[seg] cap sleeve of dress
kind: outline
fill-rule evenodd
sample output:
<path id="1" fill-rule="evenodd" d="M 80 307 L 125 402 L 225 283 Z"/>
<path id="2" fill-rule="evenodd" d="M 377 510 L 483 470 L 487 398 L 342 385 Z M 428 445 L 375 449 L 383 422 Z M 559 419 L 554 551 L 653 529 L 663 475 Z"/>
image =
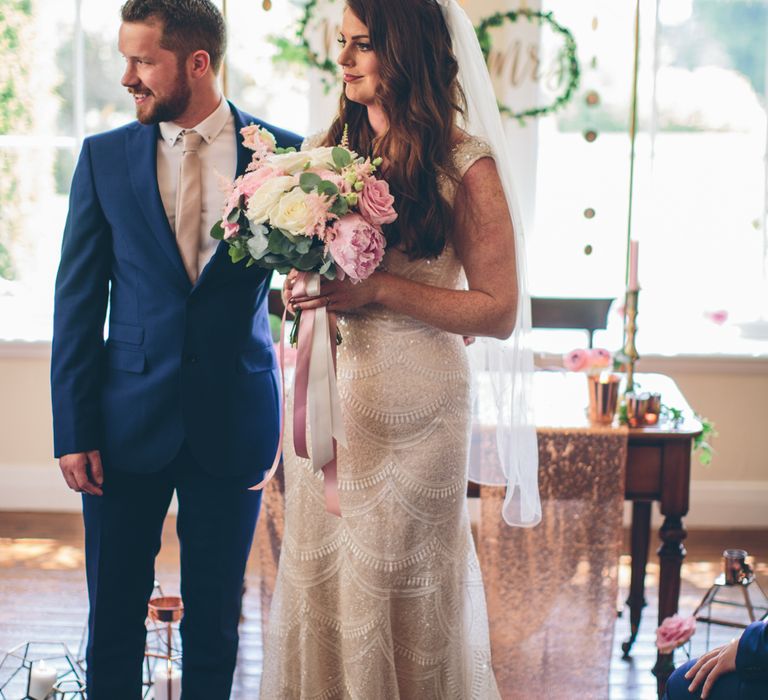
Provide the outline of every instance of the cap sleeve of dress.
<path id="1" fill-rule="evenodd" d="M 462 179 L 472 165 L 482 158 L 493 157 L 493 153 L 489 144 L 483 139 L 473 136 L 468 137 L 458 142 L 454 148 L 454 163 Z"/>

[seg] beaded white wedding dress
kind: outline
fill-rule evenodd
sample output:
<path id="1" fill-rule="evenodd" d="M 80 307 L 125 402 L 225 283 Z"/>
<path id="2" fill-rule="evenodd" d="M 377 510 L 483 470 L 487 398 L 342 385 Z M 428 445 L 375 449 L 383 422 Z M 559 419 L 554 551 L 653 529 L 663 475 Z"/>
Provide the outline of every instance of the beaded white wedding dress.
<path id="1" fill-rule="evenodd" d="M 467 353 L 462 338 L 374 305 L 338 318 L 343 338 L 338 357 L 338 384 L 349 447 L 339 448 L 338 469 L 341 519 L 326 513 L 322 477 L 294 453 L 289 428 L 285 442 L 285 528 L 276 587 L 266 633 L 261 698 L 265 700 L 495 700 L 500 698 L 492 671 L 484 590 L 471 532 L 465 496 L 470 429 L 470 380 Z M 383 267 L 395 274 L 444 288 L 464 288 L 466 277 L 450 243 L 439 259 L 411 261 L 398 249 L 388 250 Z M 454 159 L 462 176 L 475 161 L 492 153 L 486 143 L 469 136 L 454 148 Z M 444 195 L 454 197 L 455 184 L 443 181 Z M 289 395 L 286 425 L 291 426 L 292 399 Z"/>

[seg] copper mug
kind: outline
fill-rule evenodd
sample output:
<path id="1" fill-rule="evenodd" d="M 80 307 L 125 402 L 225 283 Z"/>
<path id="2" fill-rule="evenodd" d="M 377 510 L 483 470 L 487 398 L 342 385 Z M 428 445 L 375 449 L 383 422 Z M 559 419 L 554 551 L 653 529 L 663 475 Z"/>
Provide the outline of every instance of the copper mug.
<path id="1" fill-rule="evenodd" d="M 588 413 L 590 422 L 599 425 L 609 425 L 613 422 L 618 406 L 620 377 L 612 374 L 605 374 L 588 376 L 589 407 Z"/>

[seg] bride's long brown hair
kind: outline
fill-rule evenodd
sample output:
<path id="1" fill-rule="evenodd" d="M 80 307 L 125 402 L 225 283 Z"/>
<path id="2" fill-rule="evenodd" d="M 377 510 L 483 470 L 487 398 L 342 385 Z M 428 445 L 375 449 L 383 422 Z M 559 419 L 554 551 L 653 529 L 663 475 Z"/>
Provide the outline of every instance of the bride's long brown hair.
<path id="1" fill-rule="evenodd" d="M 412 259 L 437 257 L 444 250 L 453 222 L 453 207 L 439 192 L 438 177 L 442 176 L 458 184 L 460 178 L 451 158 L 457 114 L 464 112 L 464 97 L 457 79 L 458 68 L 445 22 L 437 0 L 347 0 L 347 7 L 368 28 L 371 45 L 378 61 L 380 81 L 376 96 L 388 120 L 388 132 L 377 138 L 368 120 L 366 106 L 347 100 L 342 90 L 339 112 L 325 139 L 325 146 L 341 143 L 344 127 L 348 124 L 350 146 L 361 155 L 382 156 L 387 164 L 385 174 L 395 199 L 398 221 L 384 228 L 389 246 L 401 244 Z"/>

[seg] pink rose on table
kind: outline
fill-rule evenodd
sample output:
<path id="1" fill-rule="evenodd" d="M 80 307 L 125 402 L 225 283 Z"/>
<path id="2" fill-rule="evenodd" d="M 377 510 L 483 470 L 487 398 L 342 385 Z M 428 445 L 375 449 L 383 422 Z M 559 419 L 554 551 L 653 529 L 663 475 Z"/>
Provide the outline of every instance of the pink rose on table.
<path id="1" fill-rule="evenodd" d="M 563 356 L 563 360 L 564 366 L 567 370 L 575 372 L 581 371 L 588 368 L 590 365 L 590 355 L 589 351 L 581 349 L 575 349 Z"/>
<path id="2" fill-rule="evenodd" d="M 365 182 L 364 187 L 359 196 L 358 205 L 360 212 L 365 219 L 376 226 L 392 223 L 398 218 L 394 208 L 394 198 L 390 193 L 389 187 L 386 181 L 368 177 Z"/>
<path id="3" fill-rule="evenodd" d="M 601 348 L 595 348 L 589 350 L 590 367 L 595 369 L 602 368 L 606 368 L 610 366 L 612 362 L 612 355 L 608 350 Z"/>
<path id="4" fill-rule="evenodd" d="M 332 228 L 332 234 L 328 247 L 331 254 L 338 267 L 355 282 L 367 279 L 372 274 L 383 258 L 386 242 L 382 233 L 358 214 L 349 214 L 335 222 Z"/>
<path id="5" fill-rule="evenodd" d="M 672 653 L 675 649 L 681 646 L 690 640 L 696 629 L 696 621 L 694 617 L 685 617 L 675 614 L 675 615 L 665 618 L 657 630 L 656 634 L 657 638 L 656 643 L 657 647 L 661 653 L 666 654 Z"/>

